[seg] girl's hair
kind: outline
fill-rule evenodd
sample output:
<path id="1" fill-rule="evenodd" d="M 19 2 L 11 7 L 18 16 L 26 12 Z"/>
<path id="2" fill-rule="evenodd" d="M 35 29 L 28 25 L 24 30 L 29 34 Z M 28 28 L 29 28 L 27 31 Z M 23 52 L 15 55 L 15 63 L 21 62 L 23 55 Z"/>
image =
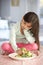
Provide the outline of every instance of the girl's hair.
<path id="1" fill-rule="evenodd" d="M 31 29 L 33 34 L 35 38 L 35 41 L 38 46 L 38 51 L 40 46 L 39 41 L 39 19 L 37 14 L 33 12 L 29 12 L 25 14 L 23 18 L 25 22 L 30 23 L 32 23 L 32 29 Z"/>

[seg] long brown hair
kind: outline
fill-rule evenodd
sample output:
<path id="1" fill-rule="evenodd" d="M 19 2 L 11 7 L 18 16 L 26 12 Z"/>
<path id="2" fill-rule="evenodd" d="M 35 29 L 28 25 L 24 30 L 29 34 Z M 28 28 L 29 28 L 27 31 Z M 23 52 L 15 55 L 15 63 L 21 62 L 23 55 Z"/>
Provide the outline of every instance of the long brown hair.
<path id="1" fill-rule="evenodd" d="M 23 18 L 25 22 L 30 23 L 32 23 L 32 29 L 31 29 L 33 34 L 34 34 L 36 44 L 38 45 L 38 51 L 40 46 L 39 41 L 39 19 L 37 14 L 33 12 L 29 12 L 25 14 Z"/>

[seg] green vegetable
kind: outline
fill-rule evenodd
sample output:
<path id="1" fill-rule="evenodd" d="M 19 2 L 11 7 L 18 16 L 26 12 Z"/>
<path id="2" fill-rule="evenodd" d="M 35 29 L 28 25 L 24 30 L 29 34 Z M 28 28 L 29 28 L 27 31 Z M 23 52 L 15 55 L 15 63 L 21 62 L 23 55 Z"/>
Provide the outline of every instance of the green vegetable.
<path id="1" fill-rule="evenodd" d="M 29 50 L 26 55 L 29 57 L 32 57 L 32 54 Z"/>
<path id="2" fill-rule="evenodd" d="M 17 57 L 23 57 L 21 58 L 26 57 L 32 57 L 32 53 L 31 52 L 26 50 L 26 48 L 21 48 L 22 54 L 23 55 L 17 55 Z"/>

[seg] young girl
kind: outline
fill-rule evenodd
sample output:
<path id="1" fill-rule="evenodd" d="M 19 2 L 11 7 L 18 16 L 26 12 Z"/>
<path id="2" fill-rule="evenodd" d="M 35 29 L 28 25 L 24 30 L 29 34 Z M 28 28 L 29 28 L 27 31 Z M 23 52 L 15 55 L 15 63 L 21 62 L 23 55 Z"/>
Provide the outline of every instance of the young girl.
<path id="1" fill-rule="evenodd" d="M 33 12 L 29 12 L 25 14 L 22 19 L 21 22 L 18 23 L 14 25 L 13 26 L 10 31 L 10 43 L 3 43 L 2 46 L 3 52 L 4 50 L 6 54 L 6 51 L 8 53 L 12 53 L 17 51 L 19 54 L 21 52 L 20 49 L 21 48 L 23 47 L 27 49 L 27 50 L 34 51 L 39 50 L 40 45 L 39 42 L 39 20 L 37 14 Z"/>

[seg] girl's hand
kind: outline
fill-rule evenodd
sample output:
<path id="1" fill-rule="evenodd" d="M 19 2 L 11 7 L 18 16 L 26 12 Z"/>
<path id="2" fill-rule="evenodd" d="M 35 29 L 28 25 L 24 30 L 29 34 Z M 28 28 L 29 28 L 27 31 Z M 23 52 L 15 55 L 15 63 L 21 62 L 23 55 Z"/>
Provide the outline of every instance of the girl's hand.
<path id="1" fill-rule="evenodd" d="M 34 51 L 30 51 L 38 56 L 40 52 L 38 50 L 32 50 Z"/>
<path id="2" fill-rule="evenodd" d="M 22 55 L 22 52 L 20 48 L 16 51 L 19 55 Z"/>

